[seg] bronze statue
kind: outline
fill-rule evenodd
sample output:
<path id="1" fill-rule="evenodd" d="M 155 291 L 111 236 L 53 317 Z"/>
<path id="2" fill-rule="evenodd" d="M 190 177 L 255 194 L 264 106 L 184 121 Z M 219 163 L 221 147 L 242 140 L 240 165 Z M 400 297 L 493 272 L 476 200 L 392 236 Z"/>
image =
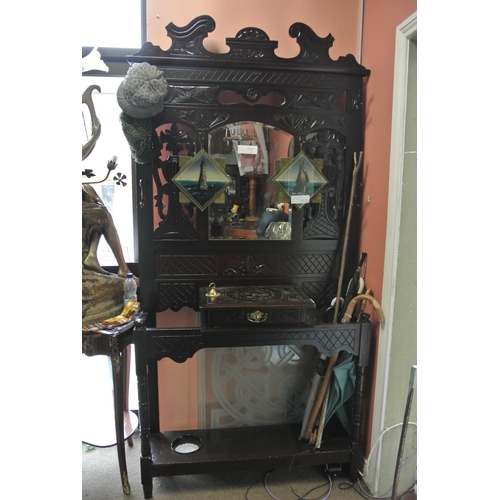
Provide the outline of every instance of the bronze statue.
<path id="1" fill-rule="evenodd" d="M 92 93 L 95 89 L 100 92 L 100 87 L 96 85 L 90 85 L 85 91 L 82 95 L 82 104 L 86 104 L 90 112 L 91 120 L 91 136 L 87 143 L 82 146 L 82 161 L 86 159 L 90 154 L 93 150 L 97 141 L 100 136 L 101 130 L 101 124 L 96 114 L 94 104 L 92 100 Z"/>
<path id="2" fill-rule="evenodd" d="M 119 315 L 123 308 L 123 280 L 130 271 L 124 257 L 119 237 L 111 214 L 90 183 L 85 181 L 82 185 L 82 325 L 86 325 L 104 320 Z M 82 103 L 87 105 L 90 113 L 92 124 L 92 136 L 82 147 L 82 160 L 84 160 L 91 154 L 100 135 L 101 125 L 97 117 L 92 99 L 92 91 L 101 89 L 97 86 L 92 84 L 82 95 Z M 104 270 L 99 263 L 97 256 L 98 245 L 103 235 L 113 252 L 118 263 L 118 274 L 110 273 Z M 117 167 L 114 159 L 108 162 L 108 172 Z"/>
<path id="3" fill-rule="evenodd" d="M 124 258 L 119 237 L 111 215 L 101 199 L 91 185 L 87 184 L 83 184 L 82 199 L 82 213 L 83 221 L 88 227 L 87 237 L 88 245 L 86 254 L 83 259 L 83 264 L 86 269 L 100 273 L 106 274 L 110 274 L 101 267 L 98 261 L 97 254 L 98 247 L 101 236 L 103 236 L 111 249 L 118 263 L 118 275 L 121 277 L 126 277 L 127 273 L 131 272 Z"/>
<path id="4" fill-rule="evenodd" d="M 103 269 L 98 262 L 97 251 L 101 236 L 104 236 L 114 255 L 118 263 L 118 276 L 125 277 L 130 271 L 125 261 L 118 234 L 111 215 L 105 205 L 92 186 L 88 183 L 82 184 L 82 209 L 83 227 L 86 227 L 85 239 L 87 240 L 87 245 L 84 244 L 83 264 L 86 269 L 104 274 L 110 274 Z M 89 140 L 82 148 L 82 160 L 88 157 L 94 148 L 101 131 L 100 121 L 97 117 L 92 99 L 92 90 L 100 90 L 99 86 L 93 85 L 86 90 L 82 96 L 82 103 L 88 106 L 92 122 L 92 136 Z"/>
<path id="5" fill-rule="evenodd" d="M 111 215 L 105 205 L 91 185 L 96 182 L 84 182 L 82 188 L 82 325 L 98 322 L 117 315 L 123 310 L 123 279 L 130 270 L 124 258 L 118 234 Z M 131 148 L 132 157 L 143 160 L 147 155 L 150 162 L 151 151 L 156 158 L 158 152 L 155 148 L 159 147 L 158 139 L 153 127 L 151 118 L 163 110 L 165 96 L 169 88 L 161 71 L 147 63 L 132 65 L 117 91 L 117 101 L 123 111 L 120 115 L 123 130 Z M 92 91 L 101 91 L 98 85 L 90 85 L 82 95 L 82 104 L 87 105 L 91 118 L 91 137 L 82 148 L 82 160 L 86 159 L 93 150 L 101 132 L 101 125 L 96 113 L 92 98 Z M 106 272 L 98 262 L 97 249 L 102 235 L 108 243 L 118 263 L 118 274 Z M 116 166 L 116 162 L 111 159 L 108 163 L 108 175 Z M 148 137 L 152 135 L 152 139 L 144 141 L 144 132 Z M 92 69 L 106 70 L 101 67 Z M 84 174 L 89 176 L 90 171 Z"/>

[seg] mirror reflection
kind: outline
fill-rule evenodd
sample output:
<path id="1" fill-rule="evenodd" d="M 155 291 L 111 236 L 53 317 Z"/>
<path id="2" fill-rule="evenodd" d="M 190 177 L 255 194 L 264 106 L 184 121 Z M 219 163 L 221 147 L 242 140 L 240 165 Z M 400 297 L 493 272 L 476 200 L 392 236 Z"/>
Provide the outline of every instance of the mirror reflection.
<path id="1" fill-rule="evenodd" d="M 209 206 L 210 239 L 236 239 L 291 240 L 291 222 L 292 212 L 290 204 L 282 201 L 269 180 L 275 173 L 275 161 L 281 158 L 294 157 L 294 139 L 292 135 L 265 124 L 251 121 L 242 121 L 226 125 L 214 130 L 209 135 L 209 153 L 215 158 L 225 158 L 225 171 L 231 178 L 231 183 L 225 188 L 225 195 Z"/>

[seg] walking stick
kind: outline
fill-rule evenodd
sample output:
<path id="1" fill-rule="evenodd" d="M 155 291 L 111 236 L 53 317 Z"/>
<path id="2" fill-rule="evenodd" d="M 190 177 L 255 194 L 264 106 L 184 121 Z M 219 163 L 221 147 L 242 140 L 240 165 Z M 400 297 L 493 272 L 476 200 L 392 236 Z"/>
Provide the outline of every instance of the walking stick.
<path id="1" fill-rule="evenodd" d="M 333 318 L 336 324 L 338 316 L 340 303 L 340 297 L 347 254 L 348 240 L 352 215 L 352 211 L 354 206 L 354 198 L 356 187 L 357 177 L 363 156 L 363 152 L 360 153 L 358 162 L 356 153 L 354 153 L 354 166 L 353 173 L 350 196 L 350 200 L 345 229 L 343 246 L 339 276 L 337 290 L 337 296 Z M 333 368 L 338 358 L 339 352 L 330 357 L 327 369 L 313 407 L 310 414 L 306 431 L 303 438 L 308 441 L 310 438 L 330 380 Z"/>
<path id="2" fill-rule="evenodd" d="M 359 294 L 351 300 L 346 311 L 342 320 L 342 323 L 346 323 L 350 322 L 356 303 L 360 300 L 362 300 L 363 310 L 367 300 L 370 302 L 375 310 L 379 322 L 383 322 L 385 319 L 383 311 L 380 305 L 376 299 L 370 294 Z"/>
<path id="3" fill-rule="evenodd" d="M 367 300 L 368 299 L 363 299 L 360 306 L 357 319 L 357 322 L 361 322 L 362 315 L 364 312 L 366 306 Z M 372 295 L 372 289 L 368 289 L 365 291 L 365 295 Z"/>

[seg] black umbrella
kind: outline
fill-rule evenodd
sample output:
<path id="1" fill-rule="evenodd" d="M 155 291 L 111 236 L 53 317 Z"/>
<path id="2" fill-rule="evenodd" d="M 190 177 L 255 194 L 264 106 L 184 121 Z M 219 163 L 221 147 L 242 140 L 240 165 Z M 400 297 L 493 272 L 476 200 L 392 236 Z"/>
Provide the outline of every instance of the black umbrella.
<path id="1" fill-rule="evenodd" d="M 361 256 L 360 260 L 352 278 L 348 285 L 346 292 L 344 301 L 341 309 L 339 314 L 338 321 L 340 322 L 344 316 L 348 306 L 351 300 L 358 294 L 363 292 L 364 286 L 364 281 L 361 277 L 361 270 L 365 262 L 367 255 L 364 251 Z"/>

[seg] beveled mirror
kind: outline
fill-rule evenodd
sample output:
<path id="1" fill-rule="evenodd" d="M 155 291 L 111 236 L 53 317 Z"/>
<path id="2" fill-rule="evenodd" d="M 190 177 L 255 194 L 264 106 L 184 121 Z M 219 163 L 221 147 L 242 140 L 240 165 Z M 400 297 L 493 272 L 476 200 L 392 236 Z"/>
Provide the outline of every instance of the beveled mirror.
<path id="1" fill-rule="evenodd" d="M 276 172 L 276 160 L 293 155 L 294 145 L 293 136 L 276 128 L 259 122 L 249 121 L 241 121 L 219 127 L 211 131 L 208 136 L 209 153 L 214 157 L 224 159 L 226 171 L 234 181 L 226 188 L 225 198 L 219 203 L 213 203 L 210 207 L 210 239 L 272 239 L 291 240 L 291 226 L 292 208 L 289 203 L 280 203 L 277 198 L 275 188 L 268 181 Z"/>

